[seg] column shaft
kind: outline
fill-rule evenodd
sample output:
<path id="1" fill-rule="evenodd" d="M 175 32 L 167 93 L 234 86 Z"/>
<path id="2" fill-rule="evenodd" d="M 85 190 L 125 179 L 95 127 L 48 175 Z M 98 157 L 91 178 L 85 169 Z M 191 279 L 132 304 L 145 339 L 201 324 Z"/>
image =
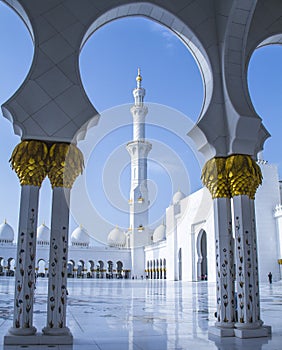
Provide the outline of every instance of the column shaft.
<path id="1" fill-rule="evenodd" d="M 21 193 L 20 208 L 16 262 L 15 281 L 15 293 L 14 312 L 13 327 L 8 331 L 12 334 L 19 335 L 30 335 L 35 333 L 36 329 L 33 325 L 33 310 L 34 296 L 35 274 L 36 239 L 38 209 L 39 187 L 31 185 L 23 185 L 21 188 Z"/>
<path id="2" fill-rule="evenodd" d="M 234 278 L 234 261 L 232 229 L 231 212 L 231 207 L 230 198 L 217 198 L 213 199 L 214 207 L 215 237 L 216 243 L 216 282 L 217 304 L 217 319 L 216 326 L 223 328 L 233 328 L 235 320 L 235 316 L 234 285 L 235 285 Z"/>
<path id="3" fill-rule="evenodd" d="M 69 334 L 69 330 L 66 326 L 67 285 L 67 272 L 68 250 L 69 209 L 70 189 L 66 189 L 62 187 L 54 187 L 53 191 L 52 208 L 51 234 L 50 241 L 49 272 L 47 310 L 47 325 L 43 330 L 43 334 L 56 335 L 65 335 Z"/>
<path id="4" fill-rule="evenodd" d="M 238 311 L 238 323 L 236 323 L 236 328 L 259 328 L 262 324 L 260 317 L 259 283 L 258 280 L 258 260 L 257 253 L 256 232 L 255 219 L 254 200 L 249 198 L 247 195 L 241 195 L 233 197 L 233 211 L 235 227 L 236 255 L 236 277 L 237 289 Z"/>

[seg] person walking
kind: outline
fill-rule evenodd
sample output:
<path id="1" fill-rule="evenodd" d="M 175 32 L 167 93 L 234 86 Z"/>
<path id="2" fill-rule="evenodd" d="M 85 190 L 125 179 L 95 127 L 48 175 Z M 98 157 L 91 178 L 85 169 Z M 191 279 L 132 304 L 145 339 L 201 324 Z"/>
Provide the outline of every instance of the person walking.
<path id="1" fill-rule="evenodd" d="M 269 272 L 268 277 L 269 283 L 272 284 L 272 274 L 273 273 Z"/>

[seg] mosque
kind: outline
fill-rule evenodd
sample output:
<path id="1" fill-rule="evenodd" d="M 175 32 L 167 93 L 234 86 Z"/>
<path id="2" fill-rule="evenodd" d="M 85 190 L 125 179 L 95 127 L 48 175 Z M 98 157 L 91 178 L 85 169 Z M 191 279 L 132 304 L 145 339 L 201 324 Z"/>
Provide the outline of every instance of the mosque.
<path id="1" fill-rule="evenodd" d="M 1 274 L 15 275 L 15 288 L 12 326 L 4 338 L 4 345 L 73 344 L 73 336 L 67 325 L 67 277 L 99 277 L 145 278 L 190 281 L 206 279 L 215 283 L 216 322 L 209 328 L 209 334 L 224 337 L 246 338 L 269 337 L 272 326 L 265 326 L 261 318 L 260 297 L 260 281 L 266 280 L 268 272 L 272 273 L 274 281 L 281 279 L 282 247 L 282 216 L 281 193 L 276 165 L 266 163 L 261 153 L 265 142 L 270 135 L 253 105 L 248 89 L 248 68 L 251 57 L 257 48 L 282 42 L 281 1 L 274 0 L 262 1 L 246 0 L 190 1 L 94 1 L 49 1 L 3 0 L 17 13 L 27 26 L 34 45 L 33 61 L 28 74 L 16 92 L 1 107 L 3 114 L 13 125 L 14 131 L 21 139 L 12 152 L 11 165 L 19 179 L 21 187 L 17 244 L 15 246 L 13 229 L 5 221 L 0 228 L 0 250 Z M 129 201 L 130 225 L 126 233 L 116 227 L 109 233 L 108 244 L 90 246 L 88 233 L 80 226 L 72 233 L 69 245 L 69 205 L 73 184 L 82 171 L 84 158 L 76 143 L 83 139 L 89 127 L 97 125 L 100 115 L 88 98 L 82 83 L 79 68 L 79 57 L 82 47 L 95 31 L 113 20 L 132 16 L 143 16 L 168 28 L 191 50 L 202 74 L 205 98 L 197 121 L 187 133 L 203 158 L 202 181 L 205 187 L 189 196 L 179 192 L 173 196 L 171 205 L 166 209 L 164 223 L 152 231 L 148 220 L 150 195 L 147 186 L 147 158 L 152 146 L 145 136 L 145 119 L 148 111 L 144 103 L 145 91 L 142 86 L 141 74 L 137 75 L 137 86 L 134 90 L 134 104 L 131 110 L 133 118 L 133 139 L 126 146 L 131 159 L 131 187 Z M 34 324 L 34 297 L 36 274 L 48 276 L 48 284 L 45 325 L 39 335 Z M 37 228 L 40 187 L 46 176 L 50 180 L 52 195 L 50 232 L 44 225 Z"/>
<path id="2" fill-rule="evenodd" d="M 207 188 L 203 188 L 187 196 L 179 190 L 174 194 L 171 204 L 166 210 L 164 222 L 153 230 L 148 226 L 149 204 L 149 195 L 147 185 L 147 157 L 152 147 L 151 143 L 145 139 L 145 118 L 149 110 L 144 103 L 145 90 L 142 86 L 142 78 L 139 69 L 136 79 L 137 85 L 133 92 L 134 104 L 130 110 L 133 118 L 133 140 L 129 142 L 126 147 L 131 159 L 131 184 L 129 204 L 130 222 L 129 229 L 126 233 L 116 226 L 109 232 L 106 245 L 90 238 L 89 233 L 81 225 L 71 233 L 68 257 L 67 274 L 69 278 L 136 278 L 161 279 L 191 281 L 199 281 L 203 280 L 216 281 L 216 267 L 215 226 L 212 197 Z M 261 281 L 266 281 L 268 273 L 272 271 L 273 281 L 281 279 L 282 249 L 282 220 L 281 187 L 276 166 L 260 159 L 257 162 L 261 170 L 264 181 L 257 191 L 255 200 L 259 277 Z M 14 230 L 6 221 L 0 225 L 0 275 L 14 276 L 15 265 L 17 249 L 17 245 L 14 241 Z M 43 223 L 37 230 L 36 264 L 35 268 L 37 277 L 47 277 L 49 272 L 50 229 Z"/>

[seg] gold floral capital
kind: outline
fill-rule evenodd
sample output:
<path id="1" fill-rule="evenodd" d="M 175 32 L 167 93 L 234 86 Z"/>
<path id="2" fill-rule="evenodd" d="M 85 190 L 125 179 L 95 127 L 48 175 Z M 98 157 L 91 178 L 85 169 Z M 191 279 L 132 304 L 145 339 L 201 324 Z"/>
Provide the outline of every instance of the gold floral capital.
<path id="1" fill-rule="evenodd" d="M 83 159 L 83 155 L 79 149 L 75 145 L 71 144 L 63 143 L 55 143 L 50 147 L 49 154 L 49 170 L 48 175 L 53 189 L 55 187 L 60 187 L 71 188 L 77 176 L 81 174 L 83 170 L 84 164 Z"/>
<path id="2" fill-rule="evenodd" d="M 247 195 L 252 199 L 254 199 L 257 188 L 262 182 L 262 174 L 260 168 L 252 158 L 252 156 L 236 154 L 225 158 L 223 157 L 216 157 L 211 159 L 204 165 L 201 178 L 203 183 L 209 190 L 213 198 L 222 198 L 226 197 L 229 198 L 240 195 Z"/>
<path id="3" fill-rule="evenodd" d="M 16 172 L 19 178 L 21 185 L 26 185 L 41 186 L 42 182 L 46 176 L 48 169 L 48 148 L 45 142 L 34 140 L 24 140 L 17 145 L 14 149 L 9 161 L 13 170 Z"/>
<path id="4" fill-rule="evenodd" d="M 228 179 L 230 191 L 232 197 L 240 195 L 248 195 L 251 199 L 255 199 L 255 194 L 259 185 L 262 183 L 262 175 L 260 167 L 257 164 L 249 155 L 242 155 L 238 154 L 229 156 L 226 161 L 226 170 L 228 174 Z"/>
<path id="5" fill-rule="evenodd" d="M 222 157 L 216 157 L 211 159 L 205 164 L 203 168 L 201 177 L 203 184 L 207 187 L 211 194 L 213 199 L 216 198 L 222 198 L 226 197 L 229 198 L 231 197 L 228 183 L 228 179 L 225 166 L 226 158 Z"/>

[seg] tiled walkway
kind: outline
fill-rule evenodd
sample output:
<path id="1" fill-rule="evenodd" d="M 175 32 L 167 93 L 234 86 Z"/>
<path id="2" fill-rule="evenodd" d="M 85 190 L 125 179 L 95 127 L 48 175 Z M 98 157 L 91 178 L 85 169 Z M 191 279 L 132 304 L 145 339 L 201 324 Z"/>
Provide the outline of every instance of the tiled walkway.
<path id="1" fill-rule="evenodd" d="M 198 283 L 142 280 L 109 280 L 81 279 L 68 281 L 69 298 L 68 303 L 68 325 L 74 335 L 74 346 L 68 346 L 3 346 L 3 337 L 12 323 L 12 315 L 14 284 L 14 278 L 0 277 L 0 350 L 30 349 L 99 350 L 135 350 L 174 350 L 178 349 L 193 350 L 213 349 L 228 350 L 282 350 L 282 282 L 276 282 L 271 285 L 261 284 L 261 303 L 262 319 L 264 323 L 272 326 L 272 337 L 255 339 L 219 338 L 208 339 L 208 327 L 214 323 L 215 301 L 215 283 L 200 282 Z M 39 332 L 45 325 L 46 319 L 46 303 L 47 279 L 38 279 L 37 284 L 34 323 Z"/>

